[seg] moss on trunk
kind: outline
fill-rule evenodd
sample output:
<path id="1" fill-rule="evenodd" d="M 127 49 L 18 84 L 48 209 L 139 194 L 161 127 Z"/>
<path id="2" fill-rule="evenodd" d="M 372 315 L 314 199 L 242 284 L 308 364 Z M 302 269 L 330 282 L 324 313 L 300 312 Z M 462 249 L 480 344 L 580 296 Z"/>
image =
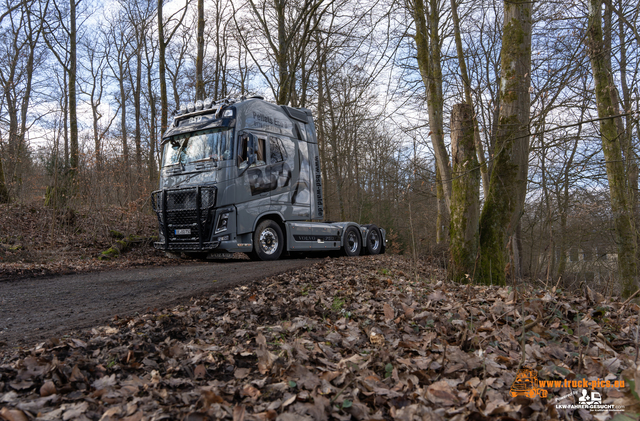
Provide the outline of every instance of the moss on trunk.
<path id="1" fill-rule="evenodd" d="M 125 238 L 119 239 L 108 249 L 102 252 L 98 257 L 99 260 L 110 260 L 119 256 L 129 251 L 132 247 L 137 246 L 150 241 L 135 235 L 130 235 Z"/>
<path id="2" fill-rule="evenodd" d="M 602 144 L 605 161 L 610 193 L 610 197 L 618 249 L 618 264 L 622 286 L 623 295 L 628 296 L 637 290 L 637 267 L 636 256 L 637 242 L 628 187 L 628 182 L 622 152 L 621 141 L 622 135 L 619 131 L 617 121 L 621 117 L 616 117 L 618 108 L 616 89 L 610 70 L 611 67 L 605 50 L 604 35 L 602 29 L 602 21 L 601 0 L 590 0 L 589 7 L 589 16 L 587 34 L 587 43 L 595 84 L 595 90 L 598 115 L 601 119 L 600 126 Z"/>
<path id="3" fill-rule="evenodd" d="M 450 248 L 451 256 L 450 277 L 456 282 L 466 282 L 474 277 L 478 240 L 479 192 L 480 170 L 475 151 L 474 136 L 473 109 L 469 104 L 457 104 L 453 107 L 451 123 L 452 175 L 451 222 L 450 227 Z"/>
<path id="4" fill-rule="evenodd" d="M 523 211 L 527 184 L 529 141 L 529 126 L 531 51 L 531 17 L 532 3 L 524 1 L 505 1 L 503 40 L 501 54 L 500 101 L 501 106 L 497 130 L 494 161 L 489 187 L 489 193 L 482 211 L 479 228 L 480 234 L 480 279 L 481 283 L 502 285 L 506 283 L 505 268 L 507 262 L 506 247 L 508 238 L 513 234 Z"/>

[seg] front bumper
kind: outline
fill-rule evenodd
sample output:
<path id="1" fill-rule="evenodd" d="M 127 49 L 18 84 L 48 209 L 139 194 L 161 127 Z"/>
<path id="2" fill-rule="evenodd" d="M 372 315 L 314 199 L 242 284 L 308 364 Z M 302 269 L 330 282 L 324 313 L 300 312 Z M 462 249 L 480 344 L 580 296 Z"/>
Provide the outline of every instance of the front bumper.
<path id="1" fill-rule="evenodd" d="M 183 188 L 158 190 L 152 193 L 152 206 L 157 215 L 160 229 L 160 241 L 154 243 L 154 248 L 172 251 L 203 251 L 216 249 L 219 245 L 219 241 L 212 241 L 212 232 L 214 225 L 217 188 L 213 186 L 198 186 Z"/>

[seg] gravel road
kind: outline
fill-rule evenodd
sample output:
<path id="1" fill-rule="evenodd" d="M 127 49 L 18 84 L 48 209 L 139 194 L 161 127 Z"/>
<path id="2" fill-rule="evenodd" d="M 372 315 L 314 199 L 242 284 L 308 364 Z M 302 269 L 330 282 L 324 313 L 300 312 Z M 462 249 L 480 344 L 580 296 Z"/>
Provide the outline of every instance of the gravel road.
<path id="1" fill-rule="evenodd" d="M 252 262 L 244 260 L 205 262 L 177 266 L 144 268 L 0 282 L 0 350 L 21 344 L 26 345 L 52 337 L 59 337 L 72 330 L 92 327 L 105 324 L 115 316 L 124 317 L 156 308 L 160 309 L 187 302 L 191 297 L 209 295 L 240 284 L 244 284 L 315 263 L 319 259 L 300 259 L 269 262 Z"/>

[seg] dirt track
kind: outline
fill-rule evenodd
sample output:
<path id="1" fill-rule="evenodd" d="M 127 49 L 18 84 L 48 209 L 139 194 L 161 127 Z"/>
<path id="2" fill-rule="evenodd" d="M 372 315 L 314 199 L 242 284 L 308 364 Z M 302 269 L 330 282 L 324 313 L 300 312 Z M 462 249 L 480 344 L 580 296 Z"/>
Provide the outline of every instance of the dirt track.
<path id="1" fill-rule="evenodd" d="M 22 344 L 31 344 L 38 341 L 62 335 L 72 330 L 86 328 L 104 324 L 115 316 L 123 317 L 156 308 L 160 309 L 188 301 L 191 297 L 211 294 L 239 284 L 244 284 L 315 263 L 318 259 L 301 259 L 270 262 L 252 262 L 244 260 L 209 262 L 203 262 L 180 266 L 144 268 L 0 282 L 0 350 Z"/>

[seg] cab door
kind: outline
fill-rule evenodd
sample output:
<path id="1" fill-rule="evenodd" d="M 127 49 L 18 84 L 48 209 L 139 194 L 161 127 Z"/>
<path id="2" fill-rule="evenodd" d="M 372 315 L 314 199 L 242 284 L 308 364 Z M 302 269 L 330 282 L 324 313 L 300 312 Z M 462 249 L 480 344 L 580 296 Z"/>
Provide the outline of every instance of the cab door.
<path id="1" fill-rule="evenodd" d="M 266 136 L 249 133 L 245 133 L 239 136 L 238 142 L 237 167 L 238 177 L 236 185 L 236 204 L 238 214 L 237 223 L 237 230 L 240 235 L 253 230 L 255 220 L 262 214 L 268 211 L 270 206 L 270 184 L 266 172 Z"/>
<path id="2" fill-rule="evenodd" d="M 290 219 L 292 214 L 292 207 L 290 201 L 290 194 L 293 175 L 293 162 L 294 143 L 287 139 L 274 136 L 269 136 L 268 143 L 268 151 L 267 176 L 269 177 L 271 196 L 271 209 L 283 215 L 286 220 Z"/>

